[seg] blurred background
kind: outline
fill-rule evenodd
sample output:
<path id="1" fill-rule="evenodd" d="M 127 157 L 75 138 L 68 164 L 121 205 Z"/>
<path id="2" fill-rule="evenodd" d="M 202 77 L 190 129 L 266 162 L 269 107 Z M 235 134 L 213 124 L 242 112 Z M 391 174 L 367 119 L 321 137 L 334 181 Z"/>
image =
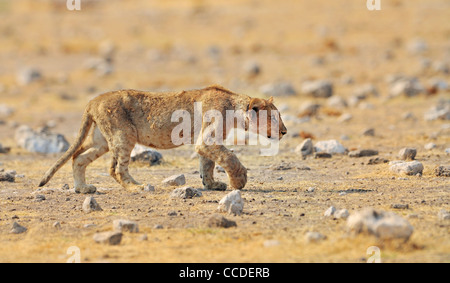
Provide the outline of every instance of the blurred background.
<path id="1" fill-rule="evenodd" d="M 341 1 L 199 0 L 126 0 L 81 0 L 81 11 L 69 11 L 64 0 L 0 0 L 0 102 L 1 108 L 0 139 L 9 139 L 16 125 L 26 123 L 34 127 L 66 121 L 57 130 L 71 136 L 78 126 L 79 118 L 88 100 L 105 91 L 127 88 L 157 91 L 199 88 L 212 84 L 220 84 L 234 91 L 254 96 L 278 96 L 283 109 L 305 97 L 304 82 L 314 80 L 326 80 L 333 85 L 332 95 L 341 98 L 340 102 L 358 104 L 360 98 L 353 96 L 362 86 L 382 98 L 390 97 L 391 83 L 399 78 L 405 78 L 413 83 L 420 82 L 420 95 L 447 95 L 450 53 L 450 2 L 445 0 L 423 1 L 381 0 L 381 11 L 368 11 L 366 1 L 356 0 Z M 292 106 L 294 111 L 290 120 L 294 121 L 302 110 Z"/>

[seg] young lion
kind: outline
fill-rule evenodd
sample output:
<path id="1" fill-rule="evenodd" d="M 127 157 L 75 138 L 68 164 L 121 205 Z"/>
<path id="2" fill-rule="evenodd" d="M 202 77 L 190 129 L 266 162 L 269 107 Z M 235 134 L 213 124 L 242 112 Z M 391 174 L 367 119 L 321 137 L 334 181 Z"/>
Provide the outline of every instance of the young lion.
<path id="1" fill-rule="evenodd" d="M 95 193 L 96 187 L 85 183 L 85 171 L 87 166 L 106 152 L 111 151 L 112 157 L 109 173 L 115 180 L 125 188 L 131 190 L 143 189 L 143 185 L 134 180 L 130 175 L 128 169 L 131 151 L 137 143 L 158 149 L 166 149 L 175 148 L 181 144 L 175 144 L 171 138 L 173 130 L 177 124 L 170 120 L 174 111 L 182 109 L 188 112 L 194 121 L 194 102 L 202 102 L 202 111 L 214 110 L 219 111 L 225 118 L 227 110 L 240 110 L 244 113 L 255 113 L 259 117 L 260 110 L 267 110 L 267 132 L 269 139 L 273 125 L 278 128 L 279 140 L 287 131 L 280 116 L 273 118 L 270 114 L 270 110 L 278 110 L 273 104 L 272 97 L 268 100 L 260 99 L 234 93 L 219 86 L 211 86 L 203 89 L 186 91 L 175 93 L 157 93 L 132 90 L 123 90 L 106 93 L 95 98 L 89 102 L 83 115 L 81 127 L 75 141 L 64 155 L 46 172 L 39 185 L 44 186 L 61 167 L 72 157 L 73 161 L 73 171 L 75 191 L 81 193 Z M 208 144 L 204 142 L 196 143 L 192 134 L 191 144 L 196 144 L 195 149 L 199 155 L 200 163 L 200 174 L 205 189 L 226 190 L 227 184 L 214 181 L 213 172 L 216 162 L 226 170 L 232 188 L 239 189 L 244 187 L 247 181 L 247 170 L 233 153 L 221 144 Z M 204 131 L 211 123 L 202 120 L 201 127 Z M 245 130 L 248 130 L 249 120 L 248 115 L 245 115 Z M 227 137 L 228 131 L 223 127 L 223 137 Z M 193 122 L 190 130 L 195 131 Z"/>

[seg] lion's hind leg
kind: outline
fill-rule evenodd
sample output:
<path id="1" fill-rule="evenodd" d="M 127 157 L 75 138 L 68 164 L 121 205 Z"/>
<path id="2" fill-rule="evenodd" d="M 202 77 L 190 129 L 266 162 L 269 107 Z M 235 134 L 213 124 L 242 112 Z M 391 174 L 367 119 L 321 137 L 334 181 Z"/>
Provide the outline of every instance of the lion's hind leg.
<path id="1" fill-rule="evenodd" d="M 96 193 L 96 186 L 86 184 L 85 175 L 86 167 L 95 160 L 104 154 L 109 151 L 108 145 L 105 139 L 96 126 L 94 127 L 90 136 L 85 144 L 74 154 L 72 166 L 73 168 L 74 186 L 75 192 L 80 193 Z"/>
<path id="2" fill-rule="evenodd" d="M 118 136 L 115 141 L 116 146 L 113 150 L 111 148 L 112 158 L 110 170 L 110 175 L 120 184 L 125 188 L 133 191 L 138 190 L 138 191 L 143 189 L 143 185 L 135 180 L 130 174 L 128 167 L 129 167 L 131 151 L 132 151 L 136 143 L 128 139 Z"/>

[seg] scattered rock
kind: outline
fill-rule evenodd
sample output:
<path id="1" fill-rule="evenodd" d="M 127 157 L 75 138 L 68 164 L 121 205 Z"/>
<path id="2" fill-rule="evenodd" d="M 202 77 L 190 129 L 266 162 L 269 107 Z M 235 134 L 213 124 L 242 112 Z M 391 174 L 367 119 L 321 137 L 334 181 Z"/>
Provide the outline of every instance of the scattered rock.
<path id="1" fill-rule="evenodd" d="M 178 215 L 176 211 L 170 211 L 168 214 L 168 216 L 177 216 Z"/>
<path id="2" fill-rule="evenodd" d="M 53 223 L 52 226 L 57 229 L 61 229 L 61 223 L 58 221 L 57 221 Z"/>
<path id="3" fill-rule="evenodd" d="M 123 232 L 138 233 L 139 231 L 138 225 L 137 222 L 132 221 L 123 219 L 117 219 L 113 221 L 113 229 L 114 231 Z"/>
<path id="4" fill-rule="evenodd" d="M 42 73 L 38 69 L 30 67 L 28 67 L 21 69 L 17 74 L 16 79 L 19 84 L 23 86 L 39 80 L 42 79 Z"/>
<path id="5" fill-rule="evenodd" d="M 314 158 L 316 159 L 321 158 L 332 158 L 332 155 L 330 153 L 322 152 L 318 152 L 314 154 Z"/>
<path id="6" fill-rule="evenodd" d="M 319 242 L 326 239 L 327 237 L 324 235 L 318 232 L 307 232 L 305 236 L 306 241 L 309 243 L 314 243 Z"/>
<path id="7" fill-rule="evenodd" d="M 163 225 L 159 224 L 157 224 L 152 228 L 155 229 L 163 229 Z"/>
<path id="8" fill-rule="evenodd" d="M 437 176 L 441 176 L 450 177 L 450 165 L 446 165 L 448 166 L 440 166 L 435 169 L 435 175 Z"/>
<path id="9" fill-rule="evenodd" d="M 338 108 L 344 108 L 348 107 L 348 103 L 347 102 L 343 97 L 339 96 L 332 96 L 327 99 L 327 104 L 329 107 Z"/>
<path id="10" fill-rule="evenodd" d="M 325 218 L 326 217 L 330 217 L 333 216 L 336 211 L 336 208 L 333 206 L 329 207 L 324 213 Z"/>
<path id="11" fill-rule="evenodd" d="M 307 192 L 314 192 L 315 190 L 315 188 L 313 187 L 309 187 L 307 190 Z"/>
<path id="12" fill-rule="evenodd" d="M 131 160 L 134 162 L 138 161 L 143 162 L 149 162 L 150 166 L 159 164 L 161 163 L 163 158 L 162 154 L 155 150 L 141 145 L 137 144 L 133 149 L 131 153 Z"/>
<path id="13" fill-rule="evenodd" d="M 349 217 L 349 213 L 347 209 L 341 209 L 337 211 L 334 214 L 334 218 L 339 219 L 347 219 Z"/>
<path id="14" fill-rule="evenodd" d="M 363 136 L 371 136 L 371 137 L 375 136 L 375 129 L 371 128 L 367 128 L 369 129 L 365 129 L 362 133 Z"/>
<path id="15" fill-rule="evenodd" d="M 184 186 L 186 187 L 177 188 L 173 190 L 170 196 L 172 198 L 188 199 L 195 197 L 201 197 L 202 195 L 202 193 L 198 190 L 188 186 Z"/>
<path id="16" fill-rule="evenodd" d="M 320 141 L 315 144 L 314 148 L 316 152 L 323 152 L 331 154 L 345 154 L 348 150 L 336 140 L 328 140 L 326 141 Z"/>
<path id="17" fill-rule="evenodd" d="M 23 125 L 18 128 L 15 133 L 15 139 L 19 146 L 31 152 L 44 153 L 58 153 L 65 152 L 69 148 L 69 144 L 63 135 L 58 134 L 50 133 L 44 128 L 39 132 L 34 131 L 29 126 Z"/>
<path id="18" fill-rule="evenodd" d="M 119 245 L 122 239 L 123 234 L 120 232 L 112 231 L 108 231 L 106 232 L 102 232 L 94 234 L 93 238 L 95 242 L 104 244 L 115 245 Z"/>
<path id="19" fill-rule="evenodd" d="M 291 96 L 296 95 L 296 91 L 292 84 L 288 82 L 277 82 L 279 83 L 274 83 L 268 84 L 261 86 L 260 91 L 268 96 L 272 96 L 276 97 L 283 96 Z"/>
<path id="20" fill-rule="evenodd" d="M 450 120 L 450 100 L 440 100 L 437 105 L 432 107 L 424 114 L 424 118 L 426 121 L 441 120 Z"/>
<path id="21" fill-rule="evenodd" d="M 45 195 L 44 195 L 39 194 L 35 195 L 35 201 L 37 202 L 41 202 L 45 200 L 46 199 Z"/>
<path id="22" fill-rule="evenodd" d="M 240 215 L 241 215 L 244 206 L 244 202 L 241 196 L 240 190 L 233 190 L 220 200 L 219 205 L 217 209 L 222 212 L 228 212 L 229 214 Z"/>
<path id="23" fill-rule="evenodd" d="M 269 239 L 271 240 L 266 240 L 263 242 L 263 246 L 267 248 L 269 247 L 273 247 L 281 245 L 280 244 L 280 242 L 278 240 L 274 239 Z"/>
<path id="24" fill-rule="evenodd" d="M 374 85 L 370 84 L 366 84 L 368 85 L 357 86 L 359 87 L 355 88 L 352 94 L 354 96 L 361 100 L 368 98 L 369 96 L 378 97 L 379 93 L 377 89 Z"/>
<path id="25" fill-rule="evenodd" d="M 235 221 L 233 221 L 229 220 L 222 216 L 217 214 L 214 214 L 208 219 L 207 224 L 208 227 L 216 227 L 223 228 L 236 227 L 237 225 Z"/>
<path id="26" fill-rule="evenodd" d="M 388 164 L 392 164 L 390 168 L 389 167 L 390 171 L 397 173 L 402 173 L 407 175 L 411 175 L 422 174 L 424 168 L 421 162 L 415 161 L 406 162 L 402 161 L 394 161 L 396 162 L 391 162 Z"/>
<path id="27" fill-rule="evenodd" d="M 14 108 L 13 108 L 9 106 L 4 104 L 0 104 L 0 118 L 7 118 L 12 115 L 15 112 Z"/>
<path id="28" fill-rule="evenodd" d="M 393 204 L 392 203 L 391 208 L 396 209 L 409 209 L 409 205 L 407 204 Z"/>
<path id="29" fill-rule="evenodd" d="M 347 227 L 352 231 L 356 233 L 366 233 L 374 235 L 381 239 L 401 239 L 408 240 L 413 232 L 413 227 L 409 223 L 409 222 L 396 214 L 392 212 L 379 211 L 371 208 L 367 208 L 351 214 L 347 220 Z"/>
<path id="30" fill-rule="evenodd" d="M 414 160 L 417 152 L 418 151 L 414 148 L 403 148 L 399 151 L 398 156 L 399 158 L 403 160 Z"/>
<path id="31" fill-rule="evenodd" d="M 180 186 L 185 184 L 186 182 L 186 180 L 184 174 L 180 174 L 178 175 L 173 175 L 163 180 L 162 182 L 164 185 L 175 186 Z"/>
<path id="32" fill-rule="evenodd" d="M 416 78 L 412 78 L 402 77 L 394 82 L 391 87 L 389 91 L 389 95 L 392 97 L 395 97 L 403 95 L 407 97 L 412 97 L 425 92 L 425 89 Z"/>
<path id="33" fill-rule="evenodd" d="M 387 163 L 390 161 L 384 158 L 378 157 L 375 158 L 373 158 L 369 159 L 368 163 L 366 164 L 370 165 L 379 164 Z"/>
<path id="34" fill-rule="evenodd" d="M 245 73 L 248 77 L 255 77 L 261 73 L 261 65 L 254 61 L 249 61 L 244 64 L 243 69 Z"/>
<path id="35" fill-rule="evenodd" d="M 428 50 L 428 44 L 423 39 L 418 38 L 411 40 L 407 45 L 407 49 L 411 54 L 415 54 L 416 55 L 424 52 Z"/>
<path id="36" fill-rule="evenodd" d="M 143 189 L 143 191 L 148 192 L 153 192 L 155 191 L 155 187 L 149 184 L 146 184 Z"/>
<path id="37" fill-rule="evenodd" d="M 86 197 L 83 203 L 82 208 L 85 213 L 89 213 L 95 211 L 101 211 L 103 210 L 100 206 L 92 196 L 87 196 L 89 197 Z"/>
<path id="38" fill-rule="evenodd" d="M 5 153 L 9 153 L 10 149 L 9 147 L 3 147 L 1 143 L 0 146 L 0 153 L 7 154 Z"/>
<path id="39" fill-rule="evenodd" d="M 378 151 L 370 149 L 360 149 L 362 150 L 358 150 L 350 151 L 348 154 L 349 157 L 364 157 L 369 156 L 378 155 Z"/>
<path id="40" fill-rule="evenodd" d="M 324 80 L 320 80 L 316 81 L 307 81 L 302 84 L 301 89 L 302 93 L 318 98 L 327 98 L 332 96 L 333 94 L 333 85 L 330 81 Z"/>
<path id="41" fill-rule="evenodd" d="M 353 115 L 349 113 L 342 113 L 344 114 L 340 115 L 337 121 L 340 123 L 342 123 L 350 121 L 353 117 Z"/>
<path id="42" fill-rule="evenodd" d="M 312 141 L 310 138 L 307 138 L 299 145 L 295 148 L 295 152 L 298 154 L 301 154 L 303 158 L 306 158 L 306 156 L 310 155 L 313 153 L 314 149 Z"/>
<path id="43" fill-rule="evenodd" d="M 441 220 L 450 220 L 450 212 L 447 211 L 443 209 L 439 211 L 438 214 L 438 219 Z"/>
<path id="44" fill-rule="evenodd" d="M 15 182 L 15 174 L 12 174 L 8 172 L 0 172 L 0 182 Z"/>
<path id="45" fill-rule="evenodd" d="M 424 148 L 427 150 L 429 150 L 433 149 L 437 147 L 435 143 L 430 142 L 430 143 L 425 144 Z"/>
<path id="46" fill-rule="evenodd" d="M 11 229 L 9 233 L 14 234 L 19 234 L 23 233 L 27 231 L 27 227 L 26 229 L 24 226 L 22 226 L 16 222 L 13 222 Z"/>

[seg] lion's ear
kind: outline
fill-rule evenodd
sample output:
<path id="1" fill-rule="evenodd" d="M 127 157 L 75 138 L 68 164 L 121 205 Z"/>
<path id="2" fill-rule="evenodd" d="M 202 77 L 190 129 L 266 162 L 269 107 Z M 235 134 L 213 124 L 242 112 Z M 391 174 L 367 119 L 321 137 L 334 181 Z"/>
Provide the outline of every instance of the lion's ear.
<path id="1" fill-rule="evenodd" d="M 266 102 L 262 99 L 256 98 L 252 98 L 250 101 L 248 109 L 250 110 L 254 110 L 255 112 L 259 112 L 258 111 L 266 106 Z"/>
<path id="2" fill-rule="evenodd" d="M 271 95 L 268 100 L 269 103 L 272 104 L 273 104 L 273 98 Z"/>

